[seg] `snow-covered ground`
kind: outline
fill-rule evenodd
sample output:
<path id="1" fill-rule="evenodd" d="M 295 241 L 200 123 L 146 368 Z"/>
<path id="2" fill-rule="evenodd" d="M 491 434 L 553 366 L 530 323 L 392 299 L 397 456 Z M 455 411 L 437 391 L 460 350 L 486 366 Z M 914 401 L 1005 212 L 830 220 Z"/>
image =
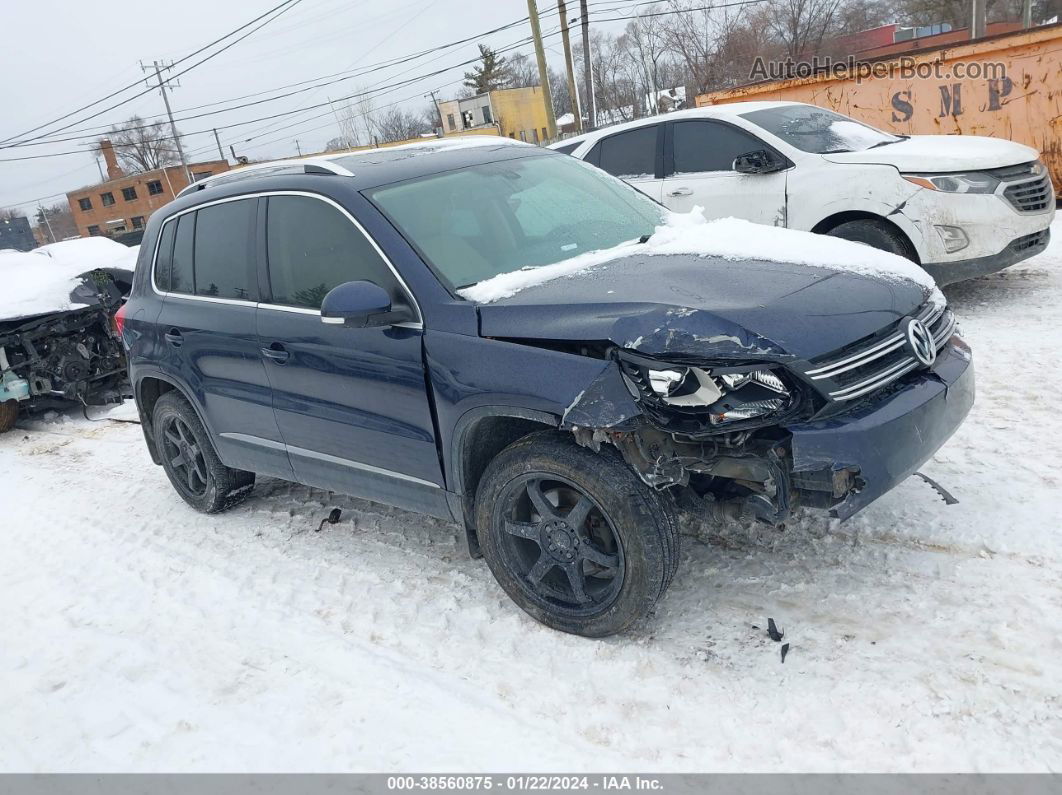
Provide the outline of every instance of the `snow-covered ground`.
<path id="1" fill-rule="evenodd" d="M 0 767 L 4 771 L 338 770 L 1059 771 L 1062 767 L 1062 406 L 1057 383 L 1062 336 L 1062 222 L 1051 252 L 998 275 L 945 289 L 975 352 L 980 397 L 967 423 L 924 470 L 962 500 L 948 508 L 925 483 L 913 478 L 843 526 L 809 513 L 784 531 L 738 527 L 686 541 L 682 568 L 652 622 L 634 634 L 593 642 L 546 630 L 512 606 L 481 562 L 464 559 L 452 525 L 274 480 L 260 482 L 251 501 L 223 516 L 203 517 L 186 508 L 149 460 L 137 426 L 69 417 L 26 423 L 0 439 Z M 785 662 L 763 629 L 773 617 L 792 646 Z M 313 532 L 333 505 L 344 509 L 342 523 Z"/>

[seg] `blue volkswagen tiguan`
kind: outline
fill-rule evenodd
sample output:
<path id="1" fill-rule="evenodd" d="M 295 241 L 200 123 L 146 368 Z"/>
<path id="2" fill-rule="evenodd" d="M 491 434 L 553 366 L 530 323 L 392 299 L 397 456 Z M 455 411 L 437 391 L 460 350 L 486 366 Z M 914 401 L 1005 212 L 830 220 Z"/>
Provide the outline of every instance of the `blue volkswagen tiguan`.
<path id="1" fill-rule="evenodd" d="M 705 521 L 747 517 L 779 525 L 798 507 L 821 508 L 845 520 L 914 472 L 956 430 L 974 401 L 971 356 L 943 302 L 918 283 L 805 266 L 682 255 L 631 256 L 483 304 L 465 299 L 459 290 L 497 275 L 552 263 L 652 234 L 663 209 L 634 189 L 563 154 L 493 139 L 476 144 L 441 142 L 250 167 L 197 183 L 153 216 L 147 227 L 132 292 L 118 319 L 147 446 L 181 497 L 200 512 L 223 511 L 248 495 L 259 473 L 457 521 L 473 556 L 483 555 L 498 582 L 522 609 L 552 628 L 594 637 L 622 631 L 649 611 L 671 582 L 679 559 L 678 519 L 686 511 Z"/>

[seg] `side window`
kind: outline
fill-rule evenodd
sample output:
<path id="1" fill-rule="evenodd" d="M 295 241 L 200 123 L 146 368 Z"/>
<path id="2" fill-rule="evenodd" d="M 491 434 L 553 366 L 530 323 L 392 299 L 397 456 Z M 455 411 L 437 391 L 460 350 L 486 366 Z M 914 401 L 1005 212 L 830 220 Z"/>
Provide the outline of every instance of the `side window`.
<path id="1" fill-rule="evenodd" d="M 555 151 L 565 154 L 570 154 L 583 142 L 579 141 L 574 143 L 561 146 L 554 147 Z"/>
<path id="2" fill-rule="evenodd" d="M 732 171 L 733 160 L 738 156 L 764 147 L 763 142 L 745 131 L 723 124 L 706 121 L 674 122 L 673 133 L 674 173 L 693 173 L 713 171 Z"/>
<path id="3" fill-rule="evenodd" d="M 649 125 L 605 138 L 600 142 L 599 163 L 601 168 L 617 177 L 653 177 L 656 171 L 657 131 L 659 125 Z"/>
<path id="4" fill-rule="evenodd" d="M 155 284 L 160 291 L 167 293 L 170 289 L 170 280 L 174 238 L 179 219 L 176 221 L 172 221 L 164 225 L 161 234 L 155 264 Z"/>
<path id="5" fill-rule="evenodd" d="M 193 247 L 195 232 L 195 213 L 189 213 L 182 216 L 177 220 L 171 264 L 169 291 L 177 293 L 192 294 L 194 290 L 194 284 L 192 262 Z"/>
<path id="6" fill-rule="evenodd" d="M 240 200 L 204 207 L 196 212 L 194 243 L 194 275 L 195 295 L 246 300 L 251 296 L 250 283 L 252 271 L 251 244 L 257 205 L 256 200 Z"/>
<path id="7" fill-rule="evenodd" d="M 342 212 L 324 201 L 303 196 L 274 196 L 269 198 L 267 218 L 267 245 L 268 271 L 273 303 L 317 309 L 328 292 L 339 284 L 357 280 L 371 281 L 387 290 L 395 303 L 406 303 L 392 272 L 368 239 Z"/>

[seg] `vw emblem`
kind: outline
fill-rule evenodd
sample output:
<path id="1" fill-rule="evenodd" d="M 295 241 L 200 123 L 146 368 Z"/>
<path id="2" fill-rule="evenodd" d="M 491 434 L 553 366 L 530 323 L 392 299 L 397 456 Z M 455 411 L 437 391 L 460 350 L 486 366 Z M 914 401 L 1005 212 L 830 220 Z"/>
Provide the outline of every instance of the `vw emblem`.
<path id="1" fill-rule="evenodd" d="M 911 319 L 906 328 L 906 336 L 908 344 L 915 358 L 925 366 L 930 366 L 935 362 L 937 353 L 935 341 L 931 332 L 923 322 L 917 319 Z"/>

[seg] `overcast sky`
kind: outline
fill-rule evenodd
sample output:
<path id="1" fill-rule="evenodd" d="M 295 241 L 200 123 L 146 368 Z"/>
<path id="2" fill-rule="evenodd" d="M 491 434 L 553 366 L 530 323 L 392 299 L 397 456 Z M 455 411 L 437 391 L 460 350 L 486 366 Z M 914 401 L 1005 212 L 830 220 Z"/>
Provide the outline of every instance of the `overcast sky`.
<path id="1" fill-rule="evenodd" d="M 89 3 L 72 0 L 3 0 L 3 18 L 0 28 L 0 139 L 16 136 L 138 80 L 142 75 L 139 61 L 176 60 L 277 6 L 282 0 L 183 0 Z M 219 109 L 184 110 L 374 64 L 463 38 L 515 21 L 527 15 L 526 0 L 304 0 L 250 37 L 180 78 L 171 98 L 175 117 Z M 0 149 L 0 207 L 21 206 L 28 211 L 40 200 L 49 205 L 65 200 L 64 192 L 100 181 L 98 168 L 88 139 Z M 210 129 L 298 109 L 437 70 L 476 57 L 475 41 L 410 62 L 291 97 L 179 123 L 189 160 L 217 159 L 219 153 Z M 294 156 L 296 137 L 304 152 L 320 151 L 340 131 L 328 107 L 218 131 L 223 145 L 254 158 Z M 397 101 L 417 112 L 429 105 L 423 94 L 437 88 L 441 100 L 457 93 L 466 65 L 374 96 L 377 108 Z M 159 91 L 151 91 L 123 106 L 79 125 L 57 137 L 88 134 L 137 114 L 149 119 L 165 111 Z M 637 7 L 634 0 L 598 0 L 590 4 L 591 16 L 614 17 Z M 531 35 L 526 23 L 483 39 L 497 49 Z M 556 0 L 538 0 L 544 34 L 557 28 Z M 564 70 L 558 34 L 546 39 L 551 67 Z M 83 118 L 137 92 L 132 90 L 35 135 Z M 12 162 L 10 158 L 72 151 L 76 154 Z M 578 0 L 567 0 L 569 16 L 578 15 Z M 622 22 L 605 22 L 610 29 L 622 28 Z M 269 93 L 240 102 L 269 98 Z"/>

